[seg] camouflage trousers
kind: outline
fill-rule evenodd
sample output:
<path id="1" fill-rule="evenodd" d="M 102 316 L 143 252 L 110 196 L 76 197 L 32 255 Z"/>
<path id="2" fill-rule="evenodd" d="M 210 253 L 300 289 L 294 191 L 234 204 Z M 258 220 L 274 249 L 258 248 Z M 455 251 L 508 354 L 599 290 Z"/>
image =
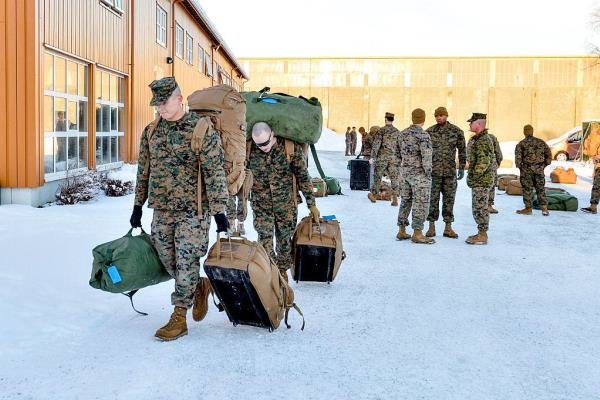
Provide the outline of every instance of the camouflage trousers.
<path id="1" fill-rule="evenodd" d="M 237 219 L 240 222 L 245 222 L 247 215 L 247 202 L 243 200 L 242 191 L 235 195 L 229 195 L 226 207 L 226 213 L 229 220 Z"/>
<path id="2" fill-rule="evenodd" d="M 294 204 L 278 205 L 274 205 L 270 199 L 257 199 L 253 197 L 252 207 L 254 218 L 254 227 L 258 234 L 258 240 L 280 269 L 286 270 L 291 268 L 293 263 L 292 256 L 292 239 L 297 223 L 297 208 Z"/>
<path id="3" fill-rule="evenodd" d="M 352 145 L 352 143 L 347 141 L 345 144 L 346 144 L 345 151 L 345 155 L 351 155 Z"/>
<path id="4" fill-rule="evenodd" d="M 454 221 L 453 207 L 454 207 L 457 185 L 457 179 L 455 174 L 447 176 L 432 176 L 429 214 L 427 220 L 432 222 L 438 220 L 440 212 L 439 209 L 439 204 L 440 198 L 442 195 L 442 212 L 443 222 L 450 223 Z"/>
<path id="5" fill-rule="evenodd" d="M 529 170 L 521 169 L 520 172 L 520 182 L 522 186 L 523 198 L 524 205 L 528 208 L 532 208 L 534 189 L 537 195 L 539 204 L 544 205 L 548 204 L 545 193 L 545 178 L 544 173 L 537 173 Z"/>
<path id="6" fill-rule="evenodd" d="M 171 297 L 171 303 L 175 306 L 190 308 L 193 303 L 194 294 L 199 277 L 200 258 L 207 254 L 210 223 L 210 215 L 206 211 L 203 218 L 199 219 L 195 212 L 159 210 L 154 210 L 151 228 L 152 241 L 160 259 L 167 271 L 175 279 L 175 287 Z"/>
<path id="7" fill-rule="evenodd" d="M 600 201 L 600 165 L 597 165 L 595 170 L 594 172 L 593 185 L 591 193 L 591 197 L 590 204 L 595 204 L 597 205 Z"/>
<path id="8" fill-rule="evenodd" d="M 398 164 L 395 160 L 381 159 L 375 159 L 374 175 L 373 184 L 370 192 L 378 196 L 383 176 L 386 175 L 388 176 L 391 182 L 391 189 L 393 193 L 398 194 L 400 185 L 399 168 Z"/>
<path id="9" fill-rule="evenodd" d="M 353 141 L 350 146 L 350 153 L 351 155 L 355 155 L 357 143 L 356 141 Z"/>
<path id="10" fill-rule="evenodd" d="M 488 197 L 490 192 L 490 188 L 484 187 L 473 187 L 472 190 L 472 213 L 475 221 L 477 225 L 478 230 L 487 232 L 489 228 L 489 220 Z"/>
<path id="11" fill-rule="evenodd" d="M 498 175 L 497 174 L 497 170 L 493 170 L 493 185 L 489 190 L 488 202 L 489 206 L 494 205 L 497 182 Z"/>
<path id="12" fill-rule="evenodd" d="M 431 187 L 431 178 L 424 175 L 418 175 L 414 176 L 402 176 L 400 183 L 400 189 L 401 201 L 397 223 L 398 226 L 408 226 L 408 217 L 412 209 L 412 228 L 422 230 L 426 218 L 429 210 Z"/>

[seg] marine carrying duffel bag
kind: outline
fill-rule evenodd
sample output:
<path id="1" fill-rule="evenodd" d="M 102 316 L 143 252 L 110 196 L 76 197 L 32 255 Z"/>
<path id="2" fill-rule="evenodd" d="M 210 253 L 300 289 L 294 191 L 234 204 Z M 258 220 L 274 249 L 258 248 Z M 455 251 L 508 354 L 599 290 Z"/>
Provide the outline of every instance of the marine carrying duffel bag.
<path id="1" fill-rule="evenodd" d="M 142 229 L 141 234 L 136 236 L 132 235 L 132 227 L 124 237 L 96 246 L 92 251 L 93 255 L 93 265 L 89 285 L 94 288 L 113 293 L 122 293 L 128 296 L 135 311 L 141 314 L 146 314 L 136 310 L 133 304 L 132 297 L 139 289 L 166 281 L 172 278 L 165 269 L 159 258 L 157 253 L 152 244 L 150 236 Z"/>
<path id="2" fill-rule="evenodd" d="M 300 143 L 314 144 L 319 140 L 322 130 L 322 108 L 318 99 L 314 97 L 308 99 L 301 96 L 296 97 L 283 93 L 268 93 L 270 88 L 266 87 L 260 91 L 245 92 L 241 93 L 246 101 L 246 111 L 247 139 L 251 139 L 252 128 L 256 122 L 264 122 L 268 124 L 278 137 L 288 138 Z"/>

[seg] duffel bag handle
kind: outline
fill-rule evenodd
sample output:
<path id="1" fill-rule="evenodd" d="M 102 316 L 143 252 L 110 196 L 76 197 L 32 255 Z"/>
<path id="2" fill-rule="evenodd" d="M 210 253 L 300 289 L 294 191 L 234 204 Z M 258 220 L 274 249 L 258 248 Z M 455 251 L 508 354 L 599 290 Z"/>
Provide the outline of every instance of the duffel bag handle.
<path id="1" fill-rule="evenodd" d="M 137 229 L 132 227 L 133 228 L 130 228 L 126 235 L 123 236 L 125 237 L 130 237 L 134 236 L 132 234 L 133 229 Z M 143 227 L 139 226 L 141 227 L 139 227 L 142 233 L 147 234 L 143 228 Z"/>

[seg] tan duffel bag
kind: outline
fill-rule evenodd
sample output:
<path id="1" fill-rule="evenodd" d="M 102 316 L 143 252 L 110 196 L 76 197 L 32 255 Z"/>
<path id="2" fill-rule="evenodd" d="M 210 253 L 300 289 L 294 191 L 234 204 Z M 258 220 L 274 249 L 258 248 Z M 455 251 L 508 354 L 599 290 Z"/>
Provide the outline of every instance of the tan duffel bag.
<path id="1" fill-rule="evenodd" d="M 521 185 L 520 180 L 516 179 L 514 179 L 509 181 L 507 186 L 506 187 L 506 194 L 513 195 L 521 195 L 523 194 Z"/>
<path id="2" fill-rule="evenodd" d="M 510 180 L 514 180 L 519 178 L 519 176 L 514 174 L 500 174 L 501 175 L 498 175 L 497 183 L 498 181 L 497 186 L 499 190 L 506 190 L 506 188 Z"/>
<path id="3" fill-rule="evenodd" d="M 551 182 L 554 183 L 575 184 L 577 181 L 577 176 L 573 168 L 564 169 L 563 167 L 556 167 L 550 174 Z"/>
<path id="4" fill-rule="evenodd" d="M 294 301 L 294 292 L 279 272 L 279 268 L 275 264 L 260 243 L 248 240 L 243 237 L 233 237 L 229 238 L 218 238 L 217 242 L 212 246 L 204 263 L 204 269 L 221 304 L 234 326 L 240 324 L 266 328 L 271 331 L 278 328 L 282 318 L 289 329 L 287 321 L 289 309 L 295 308 L 303 319 L 302 329 L 304 329 L 304 318 L 301 311 Z"/>
<path id="5" fill-rule="evenodd" d="M 311 180 L 313 187 L 313 193 L 315 197 L 323 197 L 327 196 L 327 186 L 324 180 L 319 177 L 313 177 Z"/>
<path id="6" fill-rule="evenodd" d="M 294 263 L 292 269 L 292 278 L 296 281 L 307 281 L 330 282 L 334 280 L 339 270 L 341 263 L 345 256 L 343 249 L 341 231 L 339 223 L 336 219 L 321 218 L 318 224 L 313 222 L 311 217 L 309 216 L 303 218 L 296 228 L 293 238 L 293 247 Z"/>

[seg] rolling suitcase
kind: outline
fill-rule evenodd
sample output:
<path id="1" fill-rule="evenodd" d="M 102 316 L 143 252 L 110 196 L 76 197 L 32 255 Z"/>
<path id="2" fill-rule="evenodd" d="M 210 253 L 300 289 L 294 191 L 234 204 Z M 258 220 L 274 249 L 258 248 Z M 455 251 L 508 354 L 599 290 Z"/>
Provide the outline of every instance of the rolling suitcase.
<path id="1" fill-rule="evenodd" d="M 292 279 L 296 281 L 305 281 L 330 282 L 334 280 L 339 270 L 342 261 L 345 257 L 342 244 L 341 231 L 338 221 L 333 218 L 323 217 L 318 224 L 314 223 L 310 216 L 303 218 L 295 230 L 293 240 L 293 251 L 294 263 L 292 267 Z"/>
<path id="2" fill-rule="evenodd" d="M 368 160 L 362 159 L 355 159 L 349 160 L 348 164 L 348 168 L 350 171 L 350 186 L 351 190 L 369 190 L 371 186 L 372 175 L 371 166 Z"/>
<path id="3" fill-rule="evenodd" d="M 204 269 L 213 289 L 233 326 L 240 324 L 265 328 L 271 331 L 278 328 L 283 318 L 288 329 L 287 320 L 289 309 L 294 307 L 302 317 L 301 311 L 294 302 L 294 292 L 281 275 L 278 268 L 260 244 L 241 237 L 231 238 L 218 238 L 217 242 L 212 246 L 204 263 Z M 302 326 L 304 330 L 304 317 Z"/>

